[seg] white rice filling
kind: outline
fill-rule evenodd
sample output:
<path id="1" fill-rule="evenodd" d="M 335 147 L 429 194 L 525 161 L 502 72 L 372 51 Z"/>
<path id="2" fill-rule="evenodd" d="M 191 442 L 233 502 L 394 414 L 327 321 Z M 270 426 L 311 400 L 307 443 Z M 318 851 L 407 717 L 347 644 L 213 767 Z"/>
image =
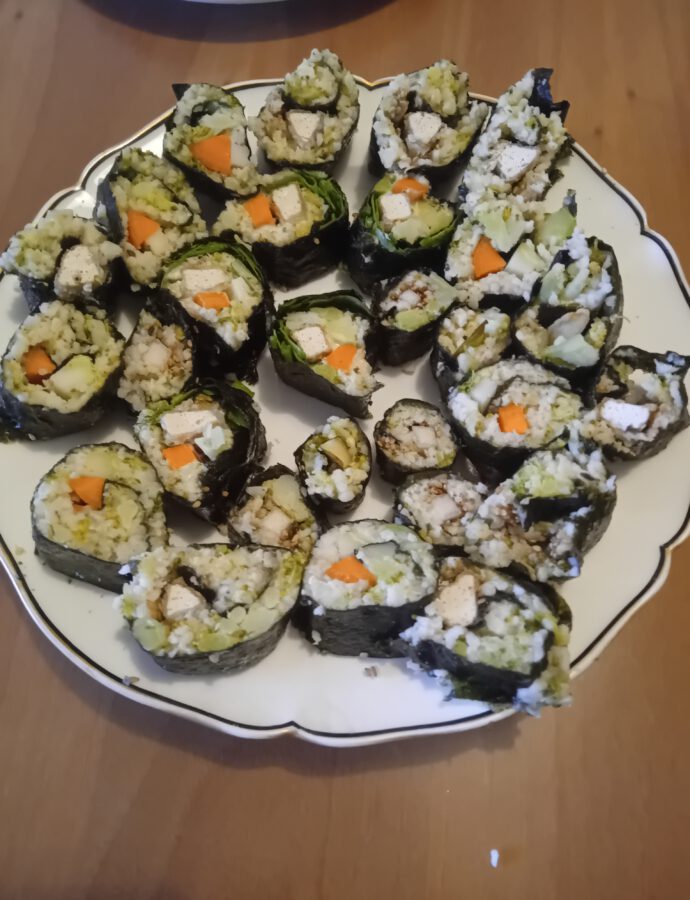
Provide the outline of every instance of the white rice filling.
<path id="1" fill-rule="evenodd" d="M 392 461 L 410 470 L 419 470 L 448 467 L 452 464 L 458 452 L 450 426 L 438 410 L 408 402 L 400 401 L 385 416 L 383 427 L 376 436 L 377 447 Z"/>
<path id="2" fill-rule="evenodd" d="M 395 512 L 414 524 L 415 529 L 424 539 L 433 543 L 462 543 L 465 527 L 470 518 L 475 514 L 487 492 L 486 486 L 480 483 L 474 484 L 451 474 L 444 473 L 413 481 L 399 492 Z"/>
<path id="3" fill-rule="evenodd" d="M 368 449 L 359 428 L 353 420 L 336 416 L 329 418 L 323 427 L 311 436 L 302 453 L 302 462 L 306 471 L 305 488 L 310 496 L 324 497 L 346 503 L 352 501 L 361 491 L 369 476 L 370 464 Z M 321 449 L 327 441 L 342 441 L 351 460 L 351 464 L 343 466 L 337 464 Z"/>
<path id="4" fill-rule="evenodd" d="M 562 304 L 573 305 L 595 312 L 602 310 L 614 289 L 610 272 L 613 262 L 612 254 L 591 248 L 582 230 L 577 229 L 563 246 L 573 261 L 568 264 L 555 263 L 543 279 L 539 294 L 540 301 L 552 306 L 557 306 Z"/>

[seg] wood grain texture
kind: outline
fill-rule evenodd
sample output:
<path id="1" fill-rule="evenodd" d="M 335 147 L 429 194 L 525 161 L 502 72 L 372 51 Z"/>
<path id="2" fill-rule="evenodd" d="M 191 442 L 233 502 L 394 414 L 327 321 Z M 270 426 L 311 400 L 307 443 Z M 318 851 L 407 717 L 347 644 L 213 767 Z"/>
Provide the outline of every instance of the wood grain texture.
<path id="1" fill-rule="evenodd" d="M 246 898 L 250 900 L 498 898 L 679 900 L 690 894 L 686 841 L 690 826 L 690 718 L 687 713 L 690 648 L 690 553 L 687 545 L 675 551 L 672 573 L 665 586 L 576 684 L 572 709 L 546 712 L 539 721 L 515 717 L 486 730 L 349 751 L 325 750 L 293 740 L 254 742 L 231 739 L 124 701 L 84 677 L 39 636 L 5 581 L 0 601 L 0 898 L 67 898 Z M 184 80 L 226 81 L 282 74 L 313 46 L 328 46 L 342 54 L 351 69 L 371 78 L 417 67 L 446 54 L 470 71 L 475 89 L 495 95 L 532 65 L 554 65 L 558 95 L 571 99 L 570 128 L 578 140 L 644 203 L 651 225 L 670 239 L 687 269 L 690 265 L 686 204 L 690 201 L 690 60 L 690 7 L 685 0 L 537 0 L 523 5 L 505 0 L 430 0 L 419 2 L 284 3 L 265 7 L 216 8 L 163 0 L 0 0 L 0 95 L 2 99 L 0 245 L 55 191 L 74 182 L 91 156 L 135 131 L 171 103 L 169 83 Z M 488 865 L 491 848 L 501 851 L 497 870 Z"/>

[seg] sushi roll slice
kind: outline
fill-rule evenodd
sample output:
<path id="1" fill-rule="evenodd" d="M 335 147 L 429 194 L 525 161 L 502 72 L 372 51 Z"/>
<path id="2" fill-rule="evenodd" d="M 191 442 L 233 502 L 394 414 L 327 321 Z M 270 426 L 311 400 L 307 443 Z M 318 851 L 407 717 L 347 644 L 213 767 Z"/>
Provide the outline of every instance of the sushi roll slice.
<path id="1" fill-rule="evenodd" d="M 237 496 L 247 479 L 259 466 L 267 449 L 265 431 L 251 400 L 239 382 L 235 386 L 209 381 L 177 396 L 148 406 L 139 414 L 134 427 L 135 435 L 142 449 L 154 467 L 167 493 L 178 502 L 203 518 L 215 523 L 222 521 L 230 504 Z"/>
<path id="2" fill-rule="evenodd" d="M 259 178 L 257 170 L 251 159 L 251 153 L 247 139 L 247 122 L 242 104 L 232 92 L 216 85 L 204 83 L 173 85 L 177 100 L 177 104 L 167 123 L 163 147 L 164 156 L 180 168 L 194 187 L 220 199 L 251 194 L 256 190 Z"/>
<path id="3" fill-rule="evenodd" d="M 531 70 L 499 98 L 484 129 L 475 144 L 460 185 L 459 200 L 464 212 L 471 216 L 480 202 L 489 197 L 516 197 L 521 204 L 542 200 L 549 188 L 561 175 L 559 166 L 570 153 L 572 142 L 564 126 L 564 122 L 569 106 L 567 101 L 553 102 L 549 81 L 553 71 L 544 67 Z"/>
<path id="4" fill-rule="evenodd" d="M 429 181 L 425 178 L 398 177 L 388 174 L 377 182 L 365 200 L 350 230 L 350 238 L 346 256 L 346 264 L 355 283 L 365 292 L 371 289 L 374 283 L 403 273 L 411 269 L 429 268 L 435 271 L 442 271 L 446 251 L 457 222 L 457 213 L 449 203 L 430 194 Z"/>
<path id="5" fill-rule="evenodd" d="M 449 469 L 454 463 L 459 452 L 451 427 L 441 412 L 431 404 L 417 399 L 401 399 L 389 408 L 374 428 L 377 464 L 384 480 L 396 485 L 401 483 L 407 475 L 434 470 Z"/>
<path id="6" fill-rule="evenodd" d="M 206 236 L 207 232 L 197 199 L 183 173 L 175 166 L 150 152 L 128 147 L 117 156 L 109 173 L 97 187 L 97 217 L 106 224 L 112 237 L 120 244 L 128 273 L 134 286 L 155 287 L 159 281 L 166 262 L 177 252 L 189 244 Z"/>
<path id="7" fill-rule="evenodd" d="M 339 514 L 353 511 L 362 503 L 371 472 L 371 449 L 368 438 L 354 419 L 333 416 L 320 428 L 313 432 L 295 452 L 297 471 L 306 495 L 313 505 L 328 512 Z"/>
<path id="8" fill-rule="evenodd" d="M 267 317 L 273 301 L 271 292 L 260 267 L 250 250 L 236 241 L 227 242 L 215 239 L 196 243 L 174 258 L 164 271 L 161 283 L 162 300 L 176 308 L 192 333 L 200 355 L 201 366 L 207 374 L 222 377 L 231 373 L 239 378 L 256 382 L 256 363 L 266 344 Z"/>
<path id="9" fill-rule="evenodd" d="M 114 294 L 116 261 L 122 254 L 120 247 L 108 239 L 106 233 L 94 221 L 77 216 L 71 210 L 53 210 L 37 221 L 29 224 L 11 238 L 8 248 L 0 257 L 0 266 L 7 273 L 16 274 L 30 312 L 37 312 L 41 304 L 57 299 L 72 303 L 109 309 Z"/>
<path id="10" fill-rule="evenodd" d="M 282 465 L 274 465 L 253 475 L 247 482 L 235 506 L 231 509 L 227 522 L 229 534 L 240 541 L 278 547 L 291 551 L 295 557 L 306 561 L 319 533 L 319 526 L 314 513 L 305 500 L 297 477 L 294 472 Z"/>
<path id="11" fill-rule="evenodd" d="M 149 298 L 140 312 L 124 351 L 122 372 L 117 393 L 133 413 L 138 414 L 147 406 L 174 397 L 191 387 L 199 372 L 199 356 L 191 328 L 181 315 L 176 315 L 176 309 Z"/>
<path id="12" fill-rule="evenodd" d="M 451 697 L 485 702 L 493 706 L 512 705 L 518 709 L 537 715 L 542 706 L 560 706 L 569 703 L 569 649 L 572 615 L 567 603 L 552 587 L 519 579 L 483 566 L 474 565 L 459 557 L 443 560 L 440 567 L 438 586 L 432 601 L 401 636 L 412 660 L 451 688 Z"/>
<path id="13" fill-rule="evenodd" d="M 443 59 L 430 66 L 412 73 L 399 75 L 385 87 L 373 121 L 370 140 L 370 171 L 377 176 L 388 170 L 403 174 L 425 174 L 430 180 L 438 181 L 450 176 L 461 166 L 489 112 L 488 104 L 471 99 L 468 92 L 469 76 L 449 60 Z"/>
<path id="14" fill-rule="evenodd" d="M 349 144 L 359 117 L 359 91 L 352 74 L 345 68 L 337 55 L 328 50 L 315 50 L 284 78 L 284 82 L 270 91 L 258 116 L 250 120 L 250 126 L 269 165 L 274 168 L 289 168 L 331 170 Z"/>
<path id="15" fill-rule="evenodd" d="M 568 433 L 569 426 L 581 417 L 582 399 L 571 390 L 568 382 L 542 367 L 522 359 L 506 359 L 477 371 L 449 391 L 447 405 L 451 420 L 469 456 L 479 466 L 487 466 L 504 471 L 515 469 L 531 452 L 548 447 L 555 440 Z"/>
<path id="16" fill-rule="evenodd" d="M 488 488 L 481 482 L 472 482 L 458 475 L 448 472 L 433 472 L 409 476 L 396 491 L 394 497 L 394 522 L 410 527 L 441 554 L 458 552 L 464 545 L 465 527 L 488 494 Z"/>
<path id="17" fill-rule="evenodd" d="M 298 595 L 302 569 L 293 555 L 282 549 L 256 546 L 237 546 L 217 543 L 153 550 L 131 564 L 130 580 L 125 584 L 119 602 L 120 610 L 138 644 L 162 669 L 182 675 L 208 675 L 242 670 L 256 664 L 272 652 L 287 627 L 289 616 Z"/>
<path id="18" fill-rule="evenodd" d="M 237 237 L 251 248 L 270 281 L 287 288 L 299 286 L 324 274 L 338 264 L 343 256 L 349 224 L 348 200 L 338 184 L 323 173 L 287 170 L 271 176 L 264 176 L 259 190 L 246 200 L 229 200 L 213 227 L 213 234 L 224 238 Z"/>
<path id="19" fill-rule="evenodd" d="M 0 377 L 0 415 L 9 428 L 33 439 L 48 439 L 90 428 L 103 416 L 118 385 L 125 341 L 102 311 L 87 313 L 68 303 L 54 301 L 40 307 L 38 312 L 26 318 L 14 334 L 2 358 Z"/>
<path id="20" fill-rule="evenodd" d="M 437 582 L 436 562 L 431 548 L 410 529 L 383 521 L 367 519 L 338 525 L 325 532 L 317 542 L 305 571 L 299 600 L 294 615 L 295 623 L 310 641 L 326 653 L 348 656 L 394 657 L 404 655 L 397 638 L 400 632 L 412 625 L 414 618 L 429 602 Z"/>
<path id="21" fill-rule="evenodd" d="M 546 271 L 557 253 L 561 250 L 576 228 L 576 204 L 574 194 L 569 192 L 561 208 L 547 214 L 540 209 L 525 211 L 511 198 L 504 200 L 489 198 L 478 204 L 472 218 L 465 218 L 457 227 L 448 250 L 444 273 L 447 280 L 455 285 L 458 296 L 465 304 L 474 308 L 496 307 L 512 315 L 520 311 L 530 299 L 535 283 Z"/>
<path id="22" fill-rule="evenodd" d="M 438 319 L 457 298 L 456 292 L 441 276 L 428 269 L 411 271 L 378 284 L 374 291 L 373 313 L 377 323 L 377 352 L 379 361 L 387 365 L 399 365 L 423 355 L 430 349 Z"/>
<path id="23" fill-rule="evenodd" d="M 51 568 L 71 578 L 77 578 L 114 592 L 120 591 L 125 579 L 120 569 L 132 558 L 148 551 L 168 546 L 168 535 L 163 506 L 163 490 L 153 468 L 143 455 L 118 442 L 79 446 L 72 450 L 41 479 L 31 499 L 31 521 L 36 553 Z"/>
<path id="24" fill-rule="evenodd" d="M 634 460 L 647 458 L 663 450 L 674 436 L 689 425 L 688 398 L 684 380 L 690 366 L 690 358 L 670 351 L 662 354 L 652 353 L 628 345 L 616 348 L 609 357 L 595 387 L 595 408 L 586 415 L 582 427 L 582 435 L 596 442 L 608 458 Z"/>
<path id="25" fill-rule="evenodd" d="M 453 305 L 441 319 L 434 335 L 430 360 L 432 372 L 437 382 L 443 399 L 447 398 L 450 388 L 481 368 L 497 363 L 507 352 L 512 342 L 511 321 L 509 315 L 495 308 L 475 310 L 458 302 Z"/>
<path id="26" fill-rule="evenodd" d="M 511 478 L 499 483 L 464 527 L 463 552 L 475 562 L 495 568 L 508 568 L 535 581 L 560 581 L 577 577 L 580 573 L 584 556 L 601 538 L 609 524 L 616 501 L 616 478 L 607 471 L 600 449 L 572 442 L 561 449 L 540 451 L 528 458 Z"/>
<path id="27" fill-rule="evenodd" d="M 308 395 L 341 408 L 352 417 L 368 418 L 372 393 L 380 386 L 374 376 L 373 342 L 374 336 L 371 317 L 360 297 L 352 291 L 337 291 L 325 294 L 304 296 L 285 301 L 277 310 L 269 339 L 269 346 L 277 374 L 284 382 Z"/>
<path id="28" fill-rule="evenodd" d="M 577 230 L 560 253 L 556 255 L 548 271 L 536 285 L 534 299 L 514 321 L 514 337 L 518 348 L 531 359 L 544 365 L 578 385 L 597 374 L 616 341 L 622 325 L 623 293 L 621 279 L 615 255 L 611 247 L 596 238 L 587 238 Z"/>

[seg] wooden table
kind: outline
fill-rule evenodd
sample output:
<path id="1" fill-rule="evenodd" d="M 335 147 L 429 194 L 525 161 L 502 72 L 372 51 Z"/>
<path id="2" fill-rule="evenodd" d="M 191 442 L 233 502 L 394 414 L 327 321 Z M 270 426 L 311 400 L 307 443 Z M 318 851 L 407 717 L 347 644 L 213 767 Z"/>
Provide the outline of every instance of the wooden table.
<path id="1" fill-rule="evenodd" d="M 547 712 L 538 721 L 515 717 L 487 730 L 349 751 L 325 750 L 294 740 L 251 742 L 232 739 L 126 702 L 83 676 L 38 634 L 5 581 L 0 612 L 0 898 L 27 898 L 273 898 L 482 898 L 679 900 L 690 893 L 687 841 L 690 824 L 690 717 L 686 711 L 690 670 L 690 553 L 687 545 L 675 551 L 673 570 L 666 585 L 574 686 L 573 709 Z M 2 98 L 1 245 L 56 190 L 74 182 L 84 164 L 97 152 L 137 130 L 171 103 L 170 82 L 189 80 L 227 81 L 284 73 L 313 46 L 331 46 L 355 71 L 371 78 L 415 68 L 446 54 L 470 71 L 475 89 L 496 95 L 532 65 L 555 65 L 557 92 L 573 101 L 569 124 L 576 138 L 642 201 L 652 225 L 670 238 L 686 268 L 690 266 L 690 124 L 690 6 L 683 0 L 531 0 L 455 0 L 295 3 L 227 9 L 158 0 L 0 0 L 0 94 Z M 490 849 L 500 850 L 499 868 L 489 866 Z"/>

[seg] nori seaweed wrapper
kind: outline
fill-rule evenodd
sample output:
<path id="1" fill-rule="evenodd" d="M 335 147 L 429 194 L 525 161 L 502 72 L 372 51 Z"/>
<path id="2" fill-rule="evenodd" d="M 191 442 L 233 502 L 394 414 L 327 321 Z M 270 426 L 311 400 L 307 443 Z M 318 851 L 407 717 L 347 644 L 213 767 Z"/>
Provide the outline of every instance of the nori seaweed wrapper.
<path id="1" fill-rule="evenodd" d="M 338 184 L 321 171 L 312 172 L 293 170 L 286 170 L 278 175 L 265 177 L 265 184 L 273 189 L 296 182 L 321 198 L 326 208 L 325 220 L 314 223 L 309 233 L 283 246 L 260 240 L 251 242 L 251 249 L 271 282 L 287 288 L 297 287 L 326 273 L 338 265 L 344 255 L 349 225 L 349 210 L 346 196 Z M 212 230 L 222 238 L 236 237 L 235 232 L 223 228 L 219 220 Z"/>
<path id="2" fill-rule="evenodd" d="M 370 416 L 371 393 L 363 395 L 351 395 L 312 369 L 300 347 L 292 340 L 283 322 L 290 312 L 304 311 L 309 309 L 334 307 L 351 313 L 366 320 L 370 326 L 364 340 L 364 351 L 367 360 L 373 368 L 375 336 L 371 316 L 361 297 L 354 291 L 343 290 L 322 294 L 301 296 L 284 302 L 277 308 L 269 338 L 269 347 L 277 374 L 287 384 L 306 394 L 343 409 L 347 414 L 356 418 L 366 418 Z"/>
<path id="3" fill-rule="evenodd" d="M 439 417 L 448 427 L 452 435 L 451 424 L 443 413 L 434 405 L 425 401 L 407 398 L 397 401 L 385 411 L 382 417 L 376 424 L 374 430 L 374 439 L 376 450 L 376 460 L 382 479 L 394 485 L 399 485 L 410 475 L 422 472 L 426 473 L 440 471 L 451 468 L 455 462 L 459 449 L 456 443 L 453 458 L 445 465 L 438 463 L 430 463 L 428 467 L 422 468 L 411 466 L 406 466 L 394 460 L 382 447 L 381 442 L 386 436 L 389 416 L 397 408 L 403 404 L 409 407 L 427 411 L 435 417 Z"/>
<path id="4" fill-rule="evenodd" d="M 160 290 L 161 305 L 166 304 L 177 310 L 194 337 L 199 357 L 200 372 L 211 377 L 222 378 L 230 374 L 254 384 L 257 379 L 257 363 L 266 345 L 268 320 L 273 308 L 273 295 L 263 271 L 254 255 L 244 244 L 234 238 L 229 240 L 211 239 L 197 242 L 172 258 L 164 270 L 162 286 Z M 189 315 L 180 302 L 165 287 L 166 276 L 175 268 L 189 259 L 213 253 L 223 253 L 232 256 L 254 276 L 262 287 L 262 298 L 247 320 L 248 336 L 244 343 L 236 350 L 229 346 L 211 324 Z"/>
<path id="5" fill-rule="evenodd" d="M 345 260 L 351 276 L 357 285 L 365 292 L 369 291 L 374 283 L 403 273 L 408 270 L 428 268 L 442 275 L 446 251 L 458 221 L 457 213 L 453 210 L 453 217 L 448 225 L 413 244 L 401 240 L 397 241 L 382 228 L 379 206 L 379 197 L 388 192 L 396 180 L 395 176 L 387 175 L 374 186 L 365 200 L 350 229 L 349 243 Z M 452 211 L 450 204 L 433 197 L 444 207 Z"/>

